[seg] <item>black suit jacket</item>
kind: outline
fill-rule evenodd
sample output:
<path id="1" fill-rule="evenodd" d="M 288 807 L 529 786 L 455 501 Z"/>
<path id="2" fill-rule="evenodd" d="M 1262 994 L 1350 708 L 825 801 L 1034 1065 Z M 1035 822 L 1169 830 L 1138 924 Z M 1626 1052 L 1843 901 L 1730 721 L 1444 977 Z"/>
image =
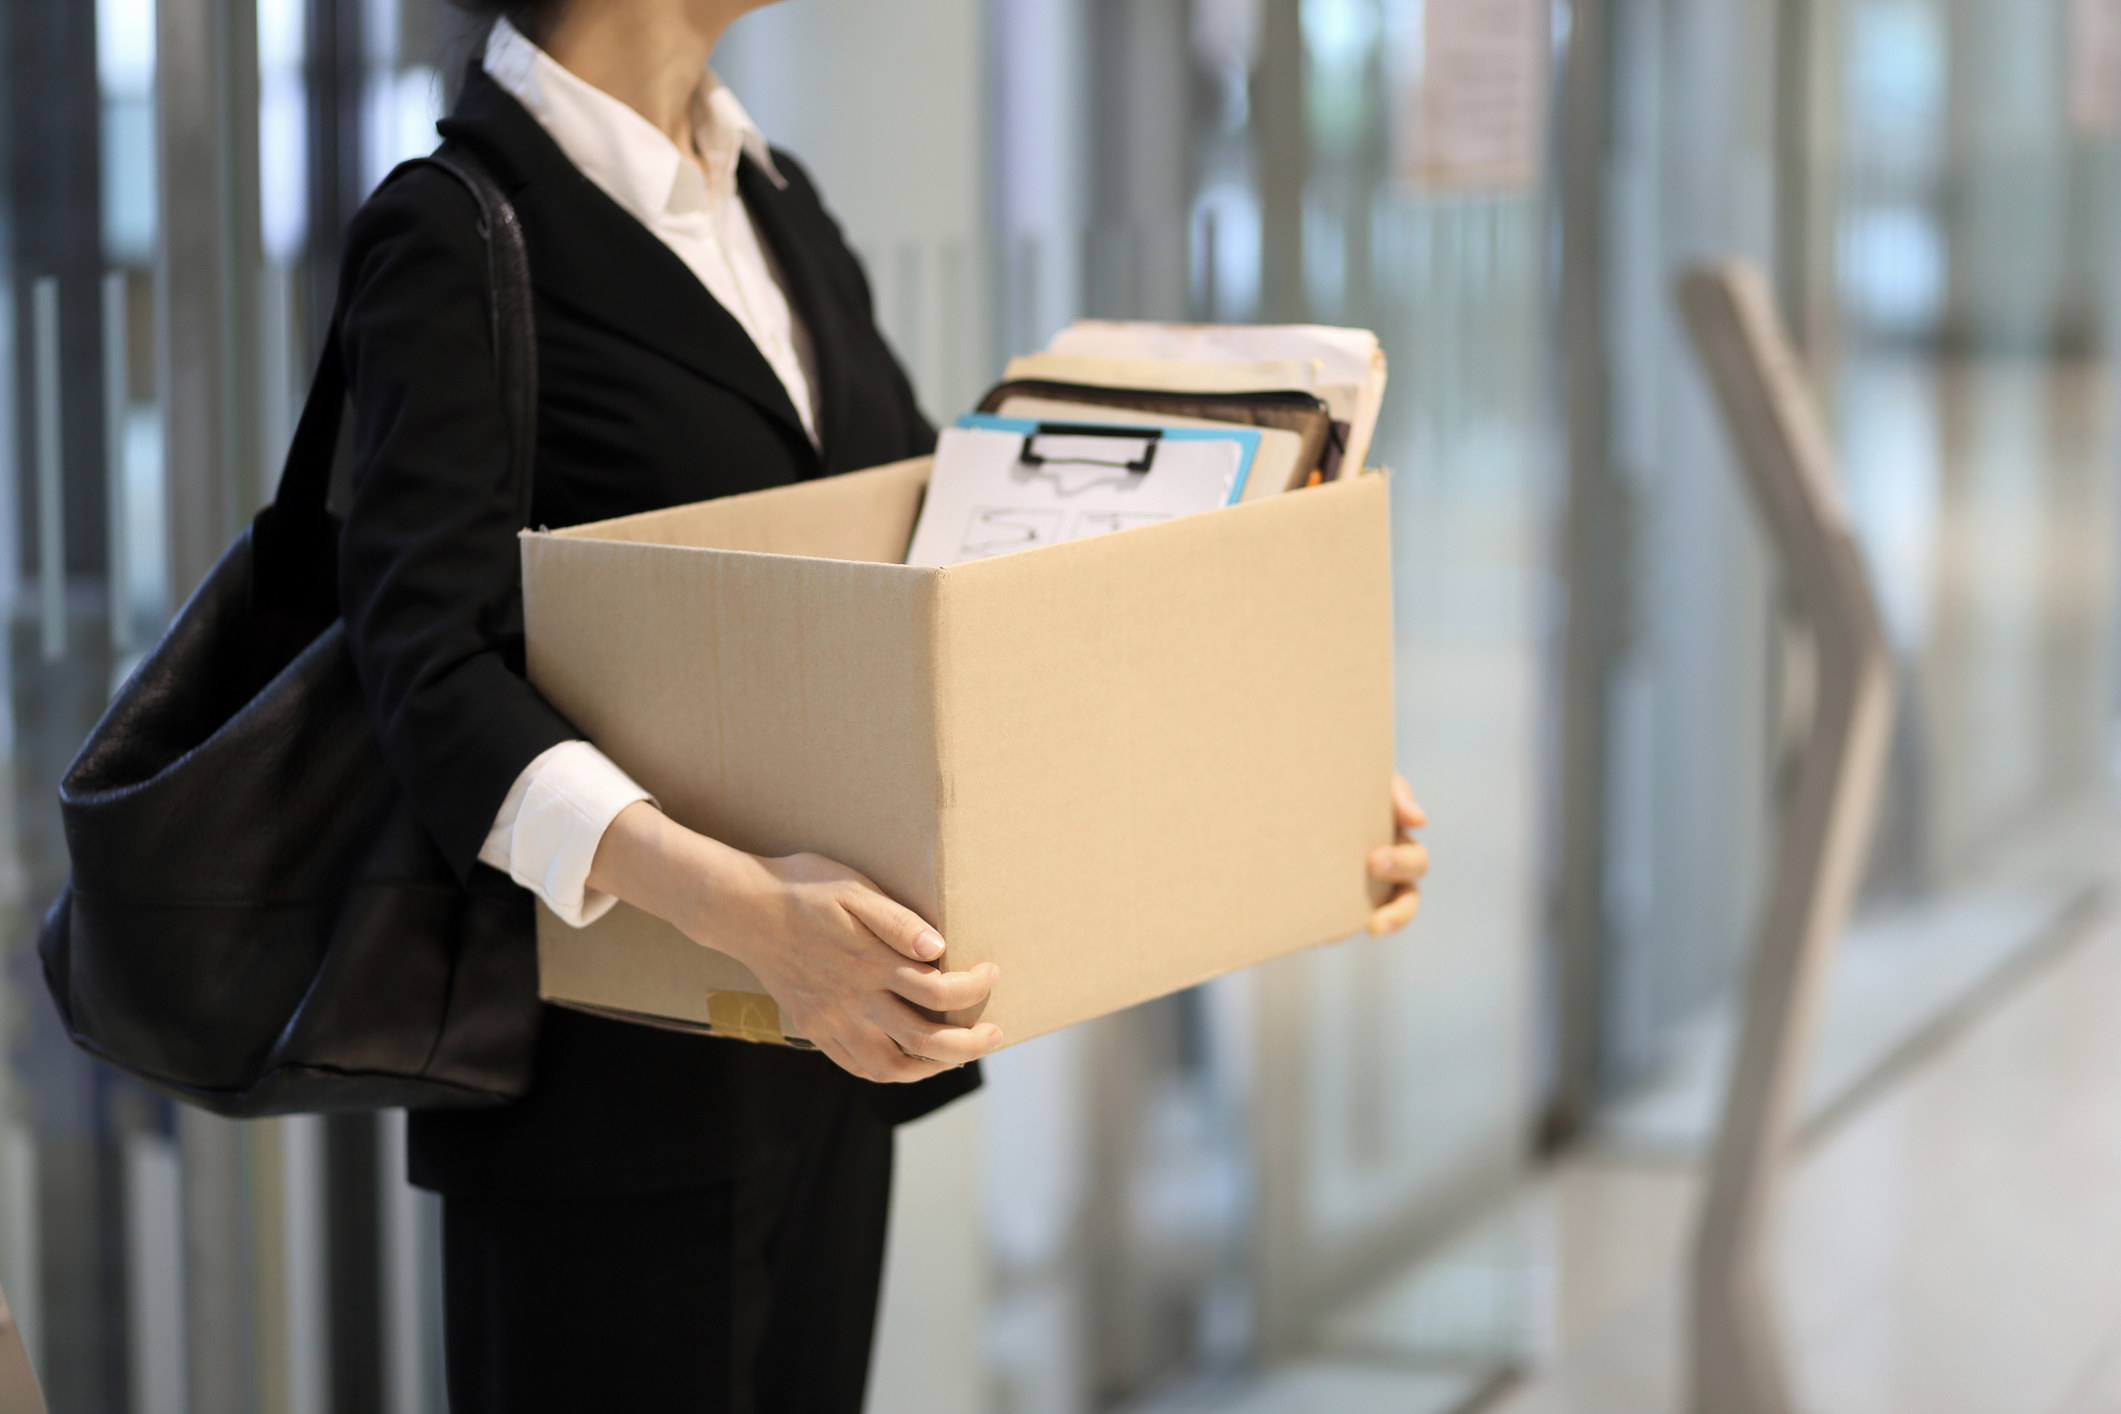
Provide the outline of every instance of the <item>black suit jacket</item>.
<path id="1" fill-rule="evenodd" d="M 385 183 L 353 219 L 340 284 L 342 347 L 353 396 L 353 474 L 342 539 L 339 586 L 352 654 L 390 766 L 454 868 L 467 875 L 510 785 L 541 750 L 580 735 L 524 678 L 517 504 L 495 374 L 482 242 L 471 197 L 447 173 L 415 164 Z M 866 276 L 799 165 L 776 152 L 781 182 L 745 159 L 739 189 L 816 347 L 820 448 L 812 446 L 777 376 L 739 325 L 672 251 L 582 174 L 516 101 L 475 67 L 442 135 L 483 157 L 520 215 L 532 272 L 540 377 L 531 523 L 567 526 L 872 466 L 933 449 L 934 433 L 875 326 Z M 922 1113 L 977 1084 L 971 1069 L 911 1087 L 872 1087 L 811 1054 L 631 1026 L 547 1007 L 532 1093 L 496 1111 L 415 1113 L 411 1127 L 413 1181 L 448 1192 L 546 1194 L 674 1189 L 733 1175 L 787 1138 L 797 1117 L 831 1087 L 854 1087 L 896 1119 Z"/>

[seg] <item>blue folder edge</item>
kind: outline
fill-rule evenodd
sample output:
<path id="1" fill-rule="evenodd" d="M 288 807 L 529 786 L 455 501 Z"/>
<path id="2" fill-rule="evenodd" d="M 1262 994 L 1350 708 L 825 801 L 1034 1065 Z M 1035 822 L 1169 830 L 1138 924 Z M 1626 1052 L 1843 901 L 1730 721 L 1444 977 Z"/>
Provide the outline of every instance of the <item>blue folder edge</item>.
<path id="1" fill-rule="evenodd" d="M 1260 442 L 1260 431 L 1255 428 L 1232 426 L 1225 428 L 1172 427 L 1155 424 L 1140 424 L 1141 432 L 1157 432 L 1164 441 L 1234 441 L 1240 445 L 1240 462 L 1225 505 L 1236 505 L 1241 498 Z M 1042 427 L 1089 426 L 1136 426 L 1117 423 L 1101 424 L 1082 419 L 1064 421 L 1007 417 L 991 414 L 972 413 L 961 416 L 954 425 L 962 429 L 987 430 L 1027 436 Z"/>

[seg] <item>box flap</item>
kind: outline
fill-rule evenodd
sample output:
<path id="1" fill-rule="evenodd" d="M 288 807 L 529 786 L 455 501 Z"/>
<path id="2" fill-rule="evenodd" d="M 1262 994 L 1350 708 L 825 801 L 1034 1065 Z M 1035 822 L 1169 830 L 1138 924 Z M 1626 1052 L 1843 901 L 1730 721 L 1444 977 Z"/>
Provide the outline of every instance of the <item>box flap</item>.
<path id="1" fill-rule="evenodd" d="M 794 555 L 879 563 L 903 562 L 933 458 L 923 457 L 862 471 L 530 535 Z"/>

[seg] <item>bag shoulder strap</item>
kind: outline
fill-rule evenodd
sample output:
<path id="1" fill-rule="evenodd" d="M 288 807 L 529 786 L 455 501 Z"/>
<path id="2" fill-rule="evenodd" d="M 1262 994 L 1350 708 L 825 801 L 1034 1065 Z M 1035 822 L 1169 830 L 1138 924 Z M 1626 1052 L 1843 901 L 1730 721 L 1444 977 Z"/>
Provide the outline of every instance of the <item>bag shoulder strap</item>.
<path id="1" fill-rule="evenodd" d="M 478 228 L 487 256 L 486 284 L 498 387 L 509 437 L 509 473 L 517 492 L 521 521 L 528 524 L 535 457 L 538 390 L 537 350 L 528 252 L 517 212 L 485 164 L 471 151 L 449 142 L 432 155 L 403 163 L 386 182 L 415 166 L 431 166 L 448 173 L 468 191 L 478 208 Z M 273 504 L 275 517 L 299 521 L 326 517 L 331 478 L 348 389 L 340 344 L 341 312 L 335 308 L 315 376 L 292 440 Z"/>
<path id="2" fill-rule="evenodd" d="M 480 209 L 480 233 L 487 249 L 491 339 L 510 442 L 510 472 L 518 493 L 520 523 L 528 523 L 535 458 L 538 396 L 538 365 L 531 279 L 526 242 L 517 213 L 488 168 L 469 149 L 449 143 L 424 161 L 452 174 L 471 192 Z"/>

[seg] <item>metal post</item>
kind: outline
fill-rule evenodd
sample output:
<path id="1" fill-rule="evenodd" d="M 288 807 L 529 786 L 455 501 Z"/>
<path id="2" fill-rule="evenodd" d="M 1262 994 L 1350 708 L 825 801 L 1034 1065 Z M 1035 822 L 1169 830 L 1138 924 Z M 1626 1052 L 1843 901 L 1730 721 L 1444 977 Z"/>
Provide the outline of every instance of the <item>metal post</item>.
<path id="1" fill-rule="evenodd" d="M 102 289 L 105 406 L 104 411 L 106 488 L 108 633 L 113 656 L 121 659 L 133 649 L 132 590 L 129 577 L 129 545 L 130 513 L 126 473 L 127 425 L 131 398 L 129 321 L 127 308 L 128 276 L 122 271 L 107 272 Z"/>
<path id="2" fill-rule="evenodd" d="M 181 601 L 217 559 L 246 512 L 256 459 L 255 294 L 263 254 L 259 251 L 255 0 L 158 0 L 156 88 L 160 223 L 157 272 L 159 389 L 164 419 L 170 603 Z M 245 1137 L 240 1125 L 185 1108 L 177 1124 L 183 1174 L 185 1331 L 191 1414 L 246 1414 L 264 1400 L 254 1263 L 260 1235 Z"/>
<path id="3" fill-rule="evenodd" d="M 1743 1024 L 1696 1241 L 1691 1313 L 1692 1407 L 1696 1414 L 1787 1414 L 1790 1404 L 1777 1338 L 1765 1245 L 1826 974 L 1860 875 L 1890 738 L 1893 686 L 1880 621 L 1839 495 L 1826 425 L 1787 340 L 1766 281 L 1754 266 L 1732 264 L 1692 269 L 1682 279 L 1679 299 L 1698 353 L 1713 385 L 1792 599 L 1810 630 L 1816 662 L 1815 716 L 1783 820 L 1768 910 L 1745 976 Z"/>
<path id="4" fill-rule="evenodd" d="M 64 659 L 67 647 L 63 448 L 61 417 L 59 283 L 55 276 L 42 276 L 33 285 L 33 339 L 36 445 L 37 534 L 42 658 L 49 663 Z"/>
<path id="5" fill-rule="evenodd" d="M 256 454 L 256 292 L 263 259 L 259 243 L 255 0 L 159 0 L 157 96 L 161 221 L 157 291 L 161 309 L 159 353 L 168 486 L 170 602 L 180 602 L 212 566 L 250 509 Z"/>
<path id="6" fill-rule="evenodd" d="M 1811 331 L 1809 300 L 1814 287 L 1812 227 L 1822 164 L 1814 164 L 1815 54 L 1821 18 L 1816 0 L 1780 0 L 1774 12 L 1775 109 L 1773 123 L 1776 208 L 1773 259 L 1782 322 L 1793 347 L 1809 347 Z"/>
<path id="7" fill-rule="evenodd" d="M 251 1282 L 250 1196 L 240 1123 L 182 1106 L 178 1112 L 184 1227 L 185 1346 L 191 1414 L 246 1414 L 257 1405 L 254 1295 Z"/>
<path id="8" fill-rule="evenodd" d="M 1260 319 L 1267 322 L 1292 322 L 1308 317 L 1303 277 L 1304 248 L 1303 199 L 1308 163 L 1308 141 L 1304 99 L 1305 57 L 1300 0 L 1264 0 L 1261 6 L 1259 60 L 1252 79 L 1252 129 L 1261 219 Z"/>
<path id="9" fill-rule="evenodd" d="M 1545 1128 L 1548 1143 L 1562 1143 L 1587 1120 L 1598 1098 L 1603 1046 L 1606 946 L 1608 680 L 1624 599 L 1624 577 L 1616 564 L 1626 544 L 1619 525 L 1627 487 L 1612 471 L 1607 294 L 1608 162 L 1612 76 L 1611 0 L 1582 0 L 1575 6 L 1563 73 L 1559 197 L 1561 208 L 1561 359 L 1566 412 L 1568 470 L 1561 541 L 1566 602 L 1558 730 L 1559 822 L 1551 921 L 1558 1036 Z"/>

